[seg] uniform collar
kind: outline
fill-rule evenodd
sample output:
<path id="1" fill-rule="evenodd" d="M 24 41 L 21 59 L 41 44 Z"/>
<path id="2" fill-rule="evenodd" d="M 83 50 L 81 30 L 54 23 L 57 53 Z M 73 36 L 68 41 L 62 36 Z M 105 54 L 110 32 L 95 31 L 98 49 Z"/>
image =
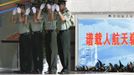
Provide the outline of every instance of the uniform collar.
<path id="1" fill-rule="evenodd" d="M 66 7 L 63 12 L 64 13 L 68 12 L 69 11 Z"/>

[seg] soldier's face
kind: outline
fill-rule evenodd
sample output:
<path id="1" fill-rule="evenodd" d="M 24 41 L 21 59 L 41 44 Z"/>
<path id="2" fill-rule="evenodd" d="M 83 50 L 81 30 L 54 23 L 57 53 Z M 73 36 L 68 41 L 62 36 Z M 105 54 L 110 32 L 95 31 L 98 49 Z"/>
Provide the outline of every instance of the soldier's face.
<path id="1" fill-rule="evenodd" d="M 25 7 L 23 6 L 19 7 L 21 8 L 21 14 L 24 14 L 25 12 Z"/>
<path id="2" fill-rule="evenodd" d="M 25 13 L 25 9 L 23 8 L 21 8 L 21 13 L 24 14 Z"/>
<path id="3" fill-rule="evenodd" d="M 60 9 L 60 11 L 64 11 L 66 5 L 63 3 L 59 5 Z"/>
<path id="4" fill-rule="evenodd" d="M 36 8 L 37 10 L 38 13 L 40 9 L 39 8 L 39 7 Z"/>

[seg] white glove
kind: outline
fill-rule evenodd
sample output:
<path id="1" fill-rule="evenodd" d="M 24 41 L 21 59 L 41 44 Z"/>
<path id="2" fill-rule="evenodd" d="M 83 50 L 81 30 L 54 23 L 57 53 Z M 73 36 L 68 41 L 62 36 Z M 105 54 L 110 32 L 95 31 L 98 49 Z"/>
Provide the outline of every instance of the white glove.
<path id="1" fill-rule="evenodd" d="M 17 11 L 15 8 L 12 13 L 12 15 L 16 15 Z"/>
<path id="2" fill-rule="evenodd" d="M 35 15 L 36 12 L 36 8 L 34 7 L 32 7 L 32 10 Z"/>
<path id="3" fill-rule="evenodd" d="M 21 8 L 19 6 L 17 9 L 17 13 L 21 14 L 19 13 L 21 13 Z"/>
<path id="4" fill-rule="evenodd" d="M 56 11 L 59 12 L 60 10 L 59 5 L 56 4 L 55 7 L 56 7 Z"/>
<path id="5" fill-rule="evenodd" d="M 52 5 L 52 11 L 54 12 L 56 8 L 55 5 L 56 4 Z"/>
<path id="6" fill-rule="evenodd" d="M 25 14 L 25 15 L 29 15 L 30 11 L 30 8 L 27 8 Z"/>
<path id="7" fill-rule="evenodd" d="M 47 9 L 51 9 L 52 8 L 50 4 L 47 4 Z"/>
<path id="8" fill-rule="evenodd" d="M 45 7 L 45 3 L 41 4 L 40 8 L 41 10 Z"/>

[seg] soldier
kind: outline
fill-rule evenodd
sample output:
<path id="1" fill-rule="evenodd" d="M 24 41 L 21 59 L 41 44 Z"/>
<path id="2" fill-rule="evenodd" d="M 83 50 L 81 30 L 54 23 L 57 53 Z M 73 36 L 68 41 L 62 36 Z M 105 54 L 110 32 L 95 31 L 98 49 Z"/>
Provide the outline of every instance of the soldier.
<path id="1" fill-rule="evenodd" d="M 68 9 L 66 7 L 66 0 L 59 0 L 59 8 L 57 5 L 56 9 L 58 13 L 57 29 L 58 33 L 57 34 L 57 39 L 58 49 L 58 53 L 60 57 L 61 62 L 63 67 L 62 71 L 59 73 L 69 73 L 70 71 L 70 30 L 69 29 L 72 24 L 70 20 L 71 20 L 71 16 L 72 16 Z"/>
<path id="2" fill-rule="evenodd" d="M 26 24 L 26 20 L 25 16 L 29 14 L 30 12 L 29 13 L 27 9 L 25 12 L 25 6 L 22 4 L 20 4 L 18 8 L 17 6 L 17 9 L 13 10 L 13 15 L 14 15 L 13 19 L 16 18 L 16 21 L 13 22 L 17 24 L 18 32 L 20 33 L 19 42 L 19 47 L 20 51 L 19 49 L 20 61 L 20 73 L 31 73 L 31 68 L 32 64 L 30 63 L 31 61 L 31 53 L 30 55 L 31 51 L 31 41 L 29 33 L 29 25 Z M 18 19 L 20 21 L 17 21 L 17 17 Z"/>
<path id="3" fill-rule="evenodd" d="M 38 17 L 37 19 L 38 13 L 40 8 L 38 4 L 36 4 L 36 5 L 32 7 L 33 15 L 33 19 L 30 19 L 31 26 L 32 32 L 32 50 L 33 64 L 33 73 L 42 73 L 43 67 L 43 55 L 42 42 L 42 38 L 41 27 L 41 23 L 39 19 L 38 21 Z M 42 10 L 45 6 L 45 5 L 41 8 Z"/>
<path id="4" fill-rule="evenodd" d="M 58 53 L 56 43 L 57 42 L 56 39 L 57 36 L 56 31 L 56 19 L 54 11 L 55 11 L 55 5 L 57 5 L 52 3 L 54 2 L 50 1 L 49 1 L 46 6 L 48 6 L 45 8 L 47 8 L 45 13 L 44 14 L 44 18 L 43 16 L 44 20 L 44 24 L 45 22 L 44 26 L 45 32 L 43 33 L 45 37 L 42 39 L 45 39 L 45 49 L 46 53 L 45 51 L 46 55 L 46 59 L 48 63 L 49 68 L 48 69 L 48 73 L 51 74 L 56 74 L 57 68 L 57 51 Z M 40 15 L 41 13 L 42 9 L 41 11 L 40 9 Z"/>

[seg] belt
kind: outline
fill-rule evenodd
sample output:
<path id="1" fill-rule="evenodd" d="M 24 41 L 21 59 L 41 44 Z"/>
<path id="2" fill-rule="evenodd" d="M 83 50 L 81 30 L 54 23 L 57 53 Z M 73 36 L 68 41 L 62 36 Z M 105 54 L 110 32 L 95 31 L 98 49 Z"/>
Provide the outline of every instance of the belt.
<path id="1" fill-rule="evenodd" d="M 25 33 L 19 34 L 22 36 L 29 35 L 31 33 L 27 32 Z"/>
<path id="2" fill-rule="evenodd" d="M 42 33 L 39 31 L 34 31 L 34 33 Z"/>
<path id="3" fill-rule="evenodd" d="M 65 32 L 70 30 L 61 30 L 58 32 Z"/>
<path id="4" fill-rule="evenodd" d="M 45 32 L 52 32 L 56 30 L 54 30 L 45 30 Z"/>

